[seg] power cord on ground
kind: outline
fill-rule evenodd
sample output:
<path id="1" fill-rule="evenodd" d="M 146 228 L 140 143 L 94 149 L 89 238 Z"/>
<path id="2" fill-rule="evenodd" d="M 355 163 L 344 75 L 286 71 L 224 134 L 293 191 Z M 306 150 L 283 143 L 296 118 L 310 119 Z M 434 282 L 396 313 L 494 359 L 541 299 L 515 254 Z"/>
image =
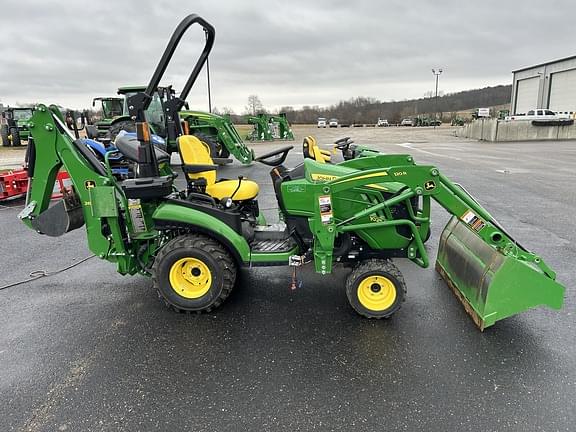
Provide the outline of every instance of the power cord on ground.
<path id="1" fill-rule="evenodd" d="M 49 277 L 64 272 L 81 264 L 96 256 L 95 255 L 91 255 L 79 261 L 61 269 L 54 271 L 49 272 L 45 270 L 41 270 L 33 271 L 29 274 L 29 278 L 21 281 L 11 283 L 0 287 L 0 291 L 9 288 L 31 282 L 44 277 Z"/>

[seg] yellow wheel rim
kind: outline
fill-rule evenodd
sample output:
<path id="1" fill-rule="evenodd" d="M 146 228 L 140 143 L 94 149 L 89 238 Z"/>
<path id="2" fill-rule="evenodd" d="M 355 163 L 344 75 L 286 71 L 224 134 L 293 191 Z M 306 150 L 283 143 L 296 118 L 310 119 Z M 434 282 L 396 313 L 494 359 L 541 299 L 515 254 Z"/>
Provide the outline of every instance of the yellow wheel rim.
<path id="1" fill-rule="evenodd" d="M 212 276 L 210 270 L 206 264 L 199 259 L 191 257 L 186 257 L 175 262 L 170 269 L 169 276 L 170 283 L 173 290 L 182 297 L 190 299 L 196 299 L 205 295 L 210 289 L 212 281 Z"/>
<path id="2" fill-rule="evenodd" d="M 396 299 L 396 289 L 394 283 L 389 279 L 383 276 L 375 275 L 367 277 L 361 281 L 358 287 L 357 293 L 360 304 L 369 310 L 374 311 L 384 311 L 393 305 Z"/>

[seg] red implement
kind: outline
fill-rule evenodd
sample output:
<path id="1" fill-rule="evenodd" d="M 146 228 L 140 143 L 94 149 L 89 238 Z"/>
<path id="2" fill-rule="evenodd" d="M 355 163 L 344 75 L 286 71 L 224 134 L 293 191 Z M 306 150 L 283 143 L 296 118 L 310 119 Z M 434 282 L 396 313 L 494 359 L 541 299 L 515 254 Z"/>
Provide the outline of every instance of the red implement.
<path id="1" fill-rule="evenodd" d="M 20 169 L 18 170 L 2 172 L 0 174 L 0 201 L 12 198 L 24 196 L 26 193 L 28 185 L 28 175 L 26 169 Z M 63 171 L 58 173 L 52 198 L 60 198 L 62 195 L 62 190 L 70 184 L 68 172 Z"/>

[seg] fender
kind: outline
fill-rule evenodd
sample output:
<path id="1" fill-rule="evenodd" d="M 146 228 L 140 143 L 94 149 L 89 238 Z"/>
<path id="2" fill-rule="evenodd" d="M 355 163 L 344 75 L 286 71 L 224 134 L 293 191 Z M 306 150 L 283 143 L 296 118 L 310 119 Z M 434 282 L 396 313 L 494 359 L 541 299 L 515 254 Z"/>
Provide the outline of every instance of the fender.
<path id="1" fill-rule="evenodd" d="M 168 226 L 179 226 L 192 229 L 204 233 L 213 237 L 227 247 L 239 264 L 248 265 L 250 262 L 251 251 L 246 239 L 228 224 L 218 218 L 200 210 L 185 206 L 173 201 L 161 204 L 154 212 L 152 216 L 157 227 Z"/>

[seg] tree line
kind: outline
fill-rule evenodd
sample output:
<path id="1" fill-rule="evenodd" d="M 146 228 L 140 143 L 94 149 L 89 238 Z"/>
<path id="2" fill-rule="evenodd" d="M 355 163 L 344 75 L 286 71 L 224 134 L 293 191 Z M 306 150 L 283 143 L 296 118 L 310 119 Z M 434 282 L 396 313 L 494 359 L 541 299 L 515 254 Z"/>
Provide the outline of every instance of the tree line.
<path id="1" fill-rule="evenodd" d="M 481 88 L 442 95 L 436 100 L 435 95 L 428 92 L 423 98 L 409 100 L 384 102 L 371 97 L 358 97 L 326 107 L 314 106 L 304 106 L 299 109 L 289 106 L 282 106 L 277 112 L 285 112 L 289 121 L 295 124 L 306 124 L 315 123 L 319 117 L 336 118 L 342 123 L 375 123 L 378 118 L 385 118 L 391 123 L 399 123 L 403 118 L 421 115 L 432 115 L 437 112 L 446 120 L 450 120 L 450 114 L 460 111 L 473 110 L 480 107 L 491 107 L 510 103 L 511 97 L 511 85 L 499 85 L 499 86 Z M 252 115 L 262 112 L 268 112 L 257 95 L 250 95 L 244 115 L 236 115 L 229 109 L 225 108 L 222 113 L 230 115 L 235 123 L 245 123 L 245 115 L 248 114 Z"/>

